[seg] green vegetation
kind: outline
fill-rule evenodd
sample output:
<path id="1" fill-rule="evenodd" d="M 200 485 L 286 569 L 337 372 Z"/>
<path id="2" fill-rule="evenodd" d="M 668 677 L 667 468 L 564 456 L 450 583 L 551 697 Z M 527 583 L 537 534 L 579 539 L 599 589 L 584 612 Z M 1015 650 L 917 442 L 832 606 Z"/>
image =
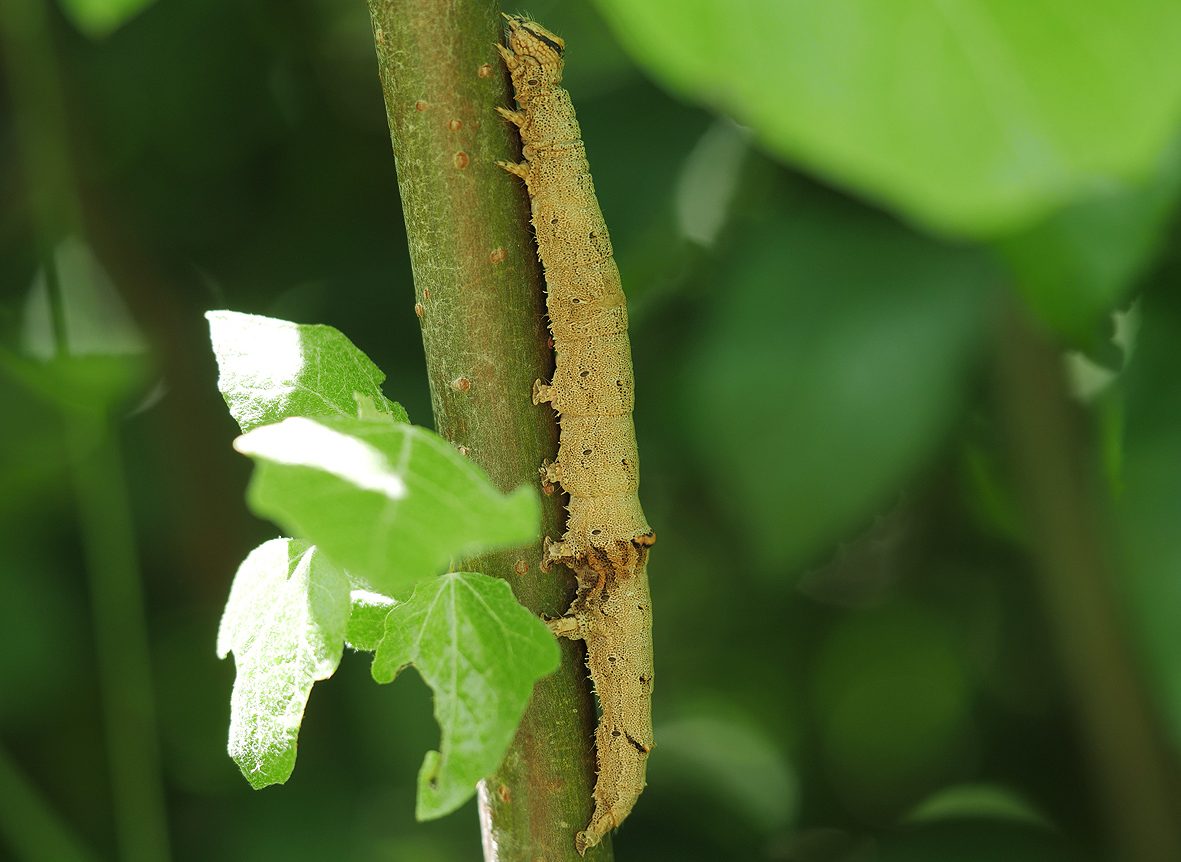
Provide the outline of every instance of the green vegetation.
<path id="1" fill-rule="evenodd" d="M 657 679 L 648 790 L 601 859 L 1173 861 L 1181 857 L 1181 624 L 1181 259 L 1174 252 L 1181 177 L 1181 13 L 1163 0 L 1059 3 L 597 0 L 593 5 L 539 0 L 527 12 L 567 40 L 566 73 L 630 304 L 645 510 L 660 539 L 651 563 Z M 552 415 L 527 397 L 548 356 L 524 192 L 492 162 L 512 155 L 513 135 L 486 106 L 507 98 L 494 49 L 499 11 L 491 2 L 245 3 L 226 0 L 11 0 L 0 12 L 0 442 L 0 855 L 19 859 L 468 860 L 480 856 L 482 816 L 498 859 L 555 858 L 590 790 L 593 707 L 576 643 L 556 643 L 538 618 L 562 613 L 569 581 L 537 569 L 537 540 L 561 531 L 561 500 L 538 493 L 535 468 L 554 446 Z"/>
<path id="2" fill-rule="evenodd" d="M 270 539 L 251 552 L 236 574 L 218 636 L 218 655 L 234 654 L 238 674 L 232 698 L 229 752 L 254 788 L 285 782 L 294 770 L 299 726 L 313 683 L 331 677 L 340 662 L 347 635 L 354 647 L 376 652 L 373 673 L 378 682 L 391 682 L 401 669 L 413 663 L 433 690 L 443 735 L 442 751 L 429 753 L 420 780 L 418 814 L 424 819 L 448 813 L 474 795 L 476 783 L 500 764 L 537 679 L 555 670 L 558 649 L 542 623 L 518 605 L 505 584 L 481 574 L 453 573 L 414 588 L 461 556 L 536 539 L 539 512 L 532 488 L 504 497 L 454 448 L 431 431 L 407 424 L 405 410 L 381 394 L 382 373 L 338 331 L 328 326 L 303 326 L 257 316 L 221 312 L 209 314 L 223 395 L 244 433 L 234 447 L 258 462 L 249 494 L 252 508 L 288 527 L 302 539 Z"/>

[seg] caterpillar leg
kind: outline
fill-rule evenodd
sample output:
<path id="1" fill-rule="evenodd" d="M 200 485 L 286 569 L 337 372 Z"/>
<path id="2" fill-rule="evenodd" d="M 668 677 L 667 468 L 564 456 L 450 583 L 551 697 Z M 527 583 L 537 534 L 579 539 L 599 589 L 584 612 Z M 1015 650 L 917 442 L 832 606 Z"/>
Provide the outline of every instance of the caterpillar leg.
<path id="1" fill-rule="evenodd" d="M 586 634 L 586 626 L 584 621 L 574 616 L 566 616 L 560 618 L 546 621 L 546 625 L 556 637 L 563 637 L 574 640 L 584 639 Z"/>
<path id="2" fill-rule="evenodd" d="M 565 543 L 560 541 L 554 541 L 548 536 L 543 539 L 543 550 L 542 559 L 539 567 L 543 571 L 550 571 L 552 563 L 556 562 L 560 563 L 567 562 L 573 559 L 569 546 Z"/>
<path id="3" fill-rule="evenodd" d="M 533 388 L 533 403 L 536 405 L 552 401 L 554 396 L 554 387 L 544 383 L 539 379 L 535 381 Z"/>
<path id="4" fill-rule="evenodd" d="M 528 180 L 529 170 L 528 162 L 515 163 L 502 160 L 498 160 L 496 164 L 506 171 L 524 180 Z"/>
<path id="5" fill-rule="evenodd" d="M 514 111 L 504 107 L 498 106 L 496 109 L 499 114 L 507 120 L 519 128 L 524 125 L 526 118 L 524 112 Z"/>
<path id="6" fill-rule="evenodd" d="M 517 61 L 515 53 L 502 43 L 496 43 L 496 47 L 507 67 L 510 71 L 514 69 Z"/>
<path id="7" fill-rule="evenodd" d="M 547 460 L 543 462 L 539 470 L 541 476 L 544 483 L 557 484 L 561 484 L 561 464 L 558 462 L 551 462 Z"/>

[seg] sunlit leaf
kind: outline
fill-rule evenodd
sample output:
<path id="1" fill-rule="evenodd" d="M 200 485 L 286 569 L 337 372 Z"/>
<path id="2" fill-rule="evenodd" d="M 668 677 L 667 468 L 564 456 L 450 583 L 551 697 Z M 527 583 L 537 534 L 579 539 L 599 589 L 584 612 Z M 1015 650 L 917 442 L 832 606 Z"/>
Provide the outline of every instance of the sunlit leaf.
<path id="1" fill-rule="evenodd" d="M 1174 133 L 1181 100 L 1181 66 L 1174 59 L 1181 38 L 1181 6 L 1147 0 L 1087 0 L 1035 4 L 929 0 L 813 2 L 809 0 L 749 0 L 737 8 L 725 0 L 597 0 L 600 7 L 635 60 L 686 97 L 709 102 L 754 129 L 764 144 L 780 155 L 940 230 L 975 236 L 998 235 L 1033 221 L 1091 188 L 1098 178 L 1144 178 Z"/>
<path id="2" fill-rule="evenodd" d="M 410 599 L 397 605 L 386 618 L 386 633 L 377 650 L 371 671 L 378 682 L 390 682 L 407 666 L 414 665 L 435 694 L 435 715 L 442 733 L 440 750 L 428 752 L 419 774 L 417 818 L 434 819 L 455 810 L 474 794 L 476 783 L 496 769 L 512 739 L 536 681 L 557 668 L 559 655 L 556 643 L 544 624 L 516 601 L 507 582 L 479 574 L 453 573 L 420 584 Z"/>
<path id="3" fill-rule="evenodd" d="M 400 422 L 408 421 L 402 406 L 385 398 L 380 387 L 386 376 L 348 338 L 331 326 L 298 324 L 267 317 L 227 311 L 207 312 L 212 343 L 219 367 L 218 385 L 235 420 L 244 431 L 293 416 L 339 415 L 348 416 L 384 414 Z"/>
<path id="4" fill-rule="evenodd" d="M 237 672 L 231 702 L 231 721 L 228 751 L 255 789 L 287 781 L 294 768 L 300 724 L 313 683 L 331 677 L 341 659 L 349 610 L 349 582 L 344 574 L 313 547 L 292 539 L 273 539 L 258 547 L 246 558 L 236 574 L 218 634 L 217 654 L 223 658 L 233 651 Z"/>
<path id="5" fill-rule="evenodd" d="M 525 485 L 508 495 L 501 494 L 478 467 L 435 433 L 412 425 L 347 417 L 324 417 L 317 419 L 293 418 L 254 429 L 236 440 L 234 448 L 256 460 L 256 469 L 247 497 L 254 511 L 277 522 L 287 531 L 312 541 L 340 565 L 384 595 L 401 598 L 416 581 L 442 572 L 450 562 L 487 550 L 523 545 L 536 539 L 540 528 L 540 510 L 537 493 Z"/>
<path id="6" fill-rule="evenodd" d="M 382 595 L 365 590 L 354 590 L 351 594 L 351 608 L 347 624 L 346 641 L 349 646 L 360 651 L 374 651 L 385 632 L 385 618 L 396 604 L 394 600 Z"/>

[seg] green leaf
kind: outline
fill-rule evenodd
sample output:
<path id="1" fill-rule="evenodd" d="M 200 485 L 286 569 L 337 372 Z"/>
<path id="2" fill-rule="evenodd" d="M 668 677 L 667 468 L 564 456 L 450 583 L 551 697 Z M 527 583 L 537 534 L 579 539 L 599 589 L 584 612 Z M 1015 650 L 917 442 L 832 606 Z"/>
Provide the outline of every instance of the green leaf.
<path id="1" fill-rule="evenodd" d="M 1020 821 L 1052 828 L 1047 818 L 1017 791 L 1002 785 L 981 783 L 977 784 L 959 784 L 943 788 L 919 804 L 906 816 L 905 821 L 909 824 L 961 819 L 987 819 Z"/>
<path id="2" fill-rule="evenodd" d="M 361 651 L 374 651 L 384 634 L 386 617 L 397 602 L 389 597 L 365 590 L 353 590 L 351 594 L 351 608 L 347 626 L 346 642 L 351 648 Z"/>
<path id="3" fill-rule="evenodd" d="M 994 236 L 1028 224 L 1093 187 L 1097 179 L 1134 179 L 1146 177 L 1175 131 L 1181 99 L 1181 65 L 1174 60 L 1181 37 L 1181 5 L 1150 0 L 1021 3 L 978 0 L 841 0 L 747 0 L 738 13 L 728 0 L 598 0 L 599 6 L 632 56 L 665 84 L 692 98 L 714 104 L 754 130 L 769 149 L 842 185 L 853 188 L 939 230 L 974 236 Z"/>
<path id="4" fill-rule="evenodd" d="M 815 559 L 895 500 L 904 483 L 930 457 L 962 407 L 966 382 L 991 319 L 988 289 L 996 271 L 979 254 L 938 244 L 854 207 L 811 202 L 744 234 L 744 242 L 732 252 L 733 267 L 704 317 L 711 322 L 685 374 L 685 429 L 695 436 L 700 462 L 733 504 L 734 518 L 767 569 L 776 573 Z"/>
<path id="5" fill-rule="evenodd" d="M 1145 271 L 1159 251 L 1181 190 L 1181 142 L 1175 142 L 1148 180 L 1138 183 L 1112 182 L 1029 229 L 1002 240 L 996 248 L 1014 271 L 1016 284 L 1030 309 L 1045 323 L 1074 344 L 1087 348 L 1095 346 L 1097 330 Z"/>
<path id="6" fill-rule="evenodd" d="M 104 37 L 118 29 L 145 9 L 153 4 L 154 0 L 60 0 L 64 12 L 81 32 L 90 37 L 95 39 Z"/>
<path id="7" fill-rule="evenodd" d="M 268 541 L 251 552 L 237 572 L 219 629 L 217 651 L 221 659 L 233 651 L 237 672 L 231 702 L 231 721 L 228 751 L 254 789 L 287 781 L 295 765 L 299 727 L 313 682 L 331 677 L 341 658 L 349 609 L 349 584 L 346 575 L 315 548 L 297 540 L 280 538 Z"/>
<path id="8" fill-rule="evenodd" d="M 226 311 L 213 311 L 206 314 L 219 371 L 218 386 L 231 412 L 243 432 L 293 416 L 341 415 L 348 416 L 384 414 L 399 422 L 409 421 L 402 406 L 385 398 L 380 387 L 386 376 L 347 337 L 331 326 L 297 324 L 267 317 Z"/>
<path id="9" fill-rule="evenodd" d="M 419 585 L 411 599 L 396 606 L 386 618 L 386 633 L 373 660 L 372 673 L 377 682 L 390 682 L 407 666 L 413 664 L 436 695 L 434 712 L 442 733 L 440 751 L 428 751 L 420 771 L 416 816 L 421 820 L 436 818 L 455 810 L 474 794 L 476 783 L 494 771 L 502 760 L 530 698 L 535 681 L 557 669 L 559 657 L 558 647 L 545 625 L 517 602 L 507 582 L 483 575 L 463 572 L 449 574 Z"/>
<path id="10" fill-rule="evenodd" d="M 0 347 L 0 370 L 35 396 L 72 414 L 107 412 L 137 396 L 142 399 L 151 381 L 152 363 L 148 345 L 109 274 L 84 239 L 69 235 L 58 244 L 33 277 L 19 315 L 20 353 Z"/>
<path id="11" fill-rule="evenodd" d="M 85 241 L 71 235 L 59 243 L 48 266 L 37 271 L 24 304 L 21 332 L 22 348 L 31 356 L 46 360 L 62 354 L 74 356 L 140 356 L 148 352 L 147 344 L 111 277 Z M 60 333 L 54 330 L 60 324 Z"/>
<path id="12" fill-rule="evenodd" d="M 490 482 L 483 472 L 438 435 L 416 426 L 346 417 L 324 417 L 316 419 L 293 418 L 254 429 L 236 440 L 235 449 L 255 459 L 257 467 L 247 496 L 254 512 L 274 520 L 287 531 L 311 540 L 355 578 L 363 579 L 375 591 L 398 599 L 419 580 L 441 573 L 450 562 L 488 550 L 522 545 L 536 539 L 540 528 L 540 510 L 537 492 L 526 486 L 504 496 Z"/>
<path id="13" fill-rule="evenodd" d="M 656 733 L 662 755 L 652 761 L 648 775 L 653 786 L 676 787 L 678 794 L 692 793 L 699 801 L 703 821 L 714 819 L 719 830 L 729 831 L 741 824 L 762 835 L 782 834 L 791 828 L 797 817 L 800 799 L 798 779 L 777 739 L 735 708 L 718 701 L 700 700 L 680 707 L 676 719 L 659 724 Z"/>

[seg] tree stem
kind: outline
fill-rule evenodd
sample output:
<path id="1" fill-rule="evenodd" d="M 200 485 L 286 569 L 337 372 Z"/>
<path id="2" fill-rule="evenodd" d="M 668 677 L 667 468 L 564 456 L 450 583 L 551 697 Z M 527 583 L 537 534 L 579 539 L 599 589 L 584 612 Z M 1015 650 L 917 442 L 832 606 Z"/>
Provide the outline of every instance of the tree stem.
<path id="1" fill-rule="evenodd" d="M 509 83 L 495 47 L 502 33 L 498 7 L 489 0 L 424 0 L 411 4 L 387 0 L 368 0 L 403 206 L 437 430 L 479 464 L 504 491 L 528 482 L 537 485 L 539 463 L 556 453 L 557 429 L 551 409 L 531 403 L 532 382 L 552 373 L 552 353 L 543 316 L 542 278 L 528 223 L 528 202 L 523 187 L 494 163 L 520 157 L 515 134 L 495 113 L 495 106 L 509 104 Z M 562 640 L 562 668 L 536 686 L 533 698 L 501 769 L 482 783 L 479 795 L 485 859 L 506 862 L 577 860 L 573 834 L 591 818 L 594 775 L 593 740 L 594 712 L 580 643 Z M 536 613 L 555 617 L 565 612 L 573 591 L 573 578 L 566 570 L 540 573 L 541 543 L 464 563 L 467 567 L 508 580 L 521 603 Z M 560 535 L 566 515 L 559 497 L 545 497 L 543 534 Z M 608 844 L 587 855 L 599 861 L 613 858 Z"/>
<path id="2" fill-rule="evenodd" d="M 1097 787 L 1118 859 L 1128 862 L 1164 862 L 1181 859 L 1181 835 L 1170 755 L 1155 723 L 1149 701 L 1124 634 L 1098 492 L 1098 469 L 1088 450 L 1079 410 L 1069 400 L 1059 352 L 1014 311 L 1005 326 L 999 357 L 1000 404 L 1007 426 L 1013 464 L 1028 514 L 1032 549 L 1040 577 L 1040 588 Z"/>

